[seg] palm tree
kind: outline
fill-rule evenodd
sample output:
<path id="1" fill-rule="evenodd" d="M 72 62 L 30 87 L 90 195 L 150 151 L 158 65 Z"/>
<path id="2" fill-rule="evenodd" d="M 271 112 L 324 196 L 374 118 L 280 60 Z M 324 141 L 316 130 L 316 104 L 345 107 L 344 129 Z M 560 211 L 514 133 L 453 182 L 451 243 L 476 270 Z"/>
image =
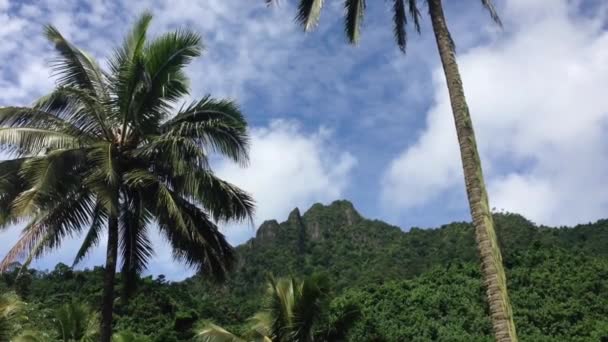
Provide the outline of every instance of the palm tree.
<path id="1" fill-rule="evenodd" d="M 97 314 L 91 311 L 86 305 L 76 302 L 71 302 L 60 307 L 55 313 L 55 318 L 53 321 L 55 330 L 59 336 L 59 340 L 63 342 L 93 342 L 97 340 L 99 333 L 97 328 L 99 319 Z"/>
<path id="2" fill-rule="evenodd" d="M 39 342 L 50 341 L 73 342 L 95 342 L 99 337 L 98 323 L 99 319 L 98 314 L 92 311 L 84 304 L 73 301 L 62 306 L 54 311 L 54 315 L 52 320 L 54 333 L 52 338 L 39 332 L 29 331 L 25 331 L 15 338 L 15 342 Z"/>
<path id="3" fill-rule="evenodd" d="M 9 341 L 15 324 L 16 324 L 20 317 L 23 306 L 23 304 L 20 300 L 15 294 L 11 293 L 5 293 L 0 295 L 0 341 Z"/>
<path id="4" fill-rule="evenodd" d="M 495 335 L 497 341 L 517 341 L 517 337 L 508 294 L 505 274 L 490 209 L 473 127 L 455 55 L 455 47 L 443 11 L 442 0 L 426 0 L 438 49 L 446 78 L 460 149 L 470 210 L 473 220 L 477 244 L 480 255 L 488 303 Z M 418 0 L 392 0 L 394 34 L 396 42 L 402 52 L 406 51 L 408 15 L 412 20 L 416 31 L 420 32 L 420 12 L 418 8 Z M 345 10 L 345 33 L 350 43 L 355 44 L 359 41 L 361 23 L 363 19 L 366 6 L 366 0 L 344 0 Z M 296 21 L 307 31 L 313 29 L 318 23 L 324 0 L 299 0 Z M 488 10 L 491 17 L 498 25 L 502 25 L 494 6 L 492 0 L 481 0 L 482 5 Z M 267 5 L 274 3 L 278 0 L 266 0 Z"/>
<path id="5" fill-rule="evenodd" d="M 319 327 L 319 320 L 327 309 L 328 289 L 325 278 L 319 277 L 313 277 L 298 281 L 293 278 L 276 280 L 270 276 L 268 286 L 265 306 L 263 310 L 255 314 L 250 320 L 250 331 L 243 337 L 239 337 L 216 325 L 208 323 L 196 334 L 202 342 L 242 342 L 249 341 L 264 342 L 268 341 L 285 342 L 332 341 L 332 336 L 337 336 L 335 327 Z"/>
<path id="6" fill-rule="evenodd" d="M 46 26 L 46 36 L 55 47 L 58 57 L 52 65 L 57 77 L 57 88 L 28 107 L 0 107 L 0 149 L 11 153 L 16 158 L 0 162 L 0 228 L 22 221 L 27 222 L 20 239 L 0 264 L 0 272 L 22 255 L 27 256 L 25 264 L 60 246 L 64 238 L 86 232 L 83 243 L 75 258 L 77 264 L 98 243 L 107 226 L 107 247 L 101 316 L 101 342 L 111 340 L 115 276 L 119 251 L 126 286 L 134 285 L 133 277 L 145 269 L 153 250 L 149 235 L 155 226 L 171 245 L 175 259 L 221 280 L 234 261 L 233 250 L 215 223 L 252 218 L 254 205 L 251 197 L 239 188 L 218 178 L 209 167 L 209 153 L 219 153 L 242 165 L 248 162 L 248 133 L 244 117 L 234 102 L 206 97 L 176 109 L 178 101 L 189 92 L 189 82 L 183 68 L 203 51 L 200 35 L 187 30 L 178 30 L 147 41 L 146 32 L 152 17 L 147 13 L 141 16 L 130 33 L 108 61 L 108 70 L 101 69 L 94 59 L 70 43 L 52 26 Z"/>

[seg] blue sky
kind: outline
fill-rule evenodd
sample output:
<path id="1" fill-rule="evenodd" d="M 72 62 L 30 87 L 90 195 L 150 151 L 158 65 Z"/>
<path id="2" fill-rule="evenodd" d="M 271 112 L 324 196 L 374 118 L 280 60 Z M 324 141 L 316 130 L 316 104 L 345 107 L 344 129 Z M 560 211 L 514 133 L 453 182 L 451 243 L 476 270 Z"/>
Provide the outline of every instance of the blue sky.
<path id="1" fill-rule="evenodd" d="M 218 159 L 215 164 L 218 174 L 252 192 L 259 203 L 256 225 L 269 218 L 284 220 L 294 206 L 304 210 L 314 203 L 347 198 L 367 217 L 381 219 L 407 229 L 412 226 L 429 227 L 469 218 L 451 112 L 435 46 L 425 9 L 421 37 L 411 31 L 407 55 L 402 55 L 393 42 L 389 1 L 369 3 L 359 47 L 347 46 L 342 30 L 341 1 L 327 0 L 318 29 L 305 35 L 293 22 L 294 2 L 283 0 L 278 7 L 266 8 L 262 0 L 148 1 L 144 2 L 96 1 L 90 3 L 66 0 L 24 1 L 0 0 L 0 59 L 0 105 L 26 104 L 53 88 L 47 64 L 53 53 L 41 34 L 43 24 L 53 23 L 72 41 L 101 60 L 105 59 L 139 13 L 145 8 L 154 12 L 153 34 L 184 26 L 201 33 L 208 51 L 188 69 L 192 80 L 192 99 L 208 94 L 236 99 L 247 116 L 252 132 L 252 163 L 246 170 Z M 608 146 L 603 138 L 608 132 L 608 30 L 608 6 L 599 0 L 495 0 L 505 25 L 502 31 L 490 21 L 478 1 L 447 1 L 446 16 L 456 42 L 466 92 L 475 124 L 493 208 L 521 213 L 539 224 L 570 225 L 607 217 Z M 151 273 L 164 273 L 177 280 L 189 272 L 173 263 L 165 245 L 158 237 L 158 251 L 150 266 Z M 46 269 L 59 261 L 70 263 L 79 241 L 77 237 L 36 265 Z M 224 228 L 232 243 L 240 243 L 254 234 L 254 227 L 238 224 Z M 19 233 L 17 228 L 0 233 L 0 255 L 4 255 Z M 100 264 L 103 256 L 103 245 L 85 261 L 85 266 Z"/>

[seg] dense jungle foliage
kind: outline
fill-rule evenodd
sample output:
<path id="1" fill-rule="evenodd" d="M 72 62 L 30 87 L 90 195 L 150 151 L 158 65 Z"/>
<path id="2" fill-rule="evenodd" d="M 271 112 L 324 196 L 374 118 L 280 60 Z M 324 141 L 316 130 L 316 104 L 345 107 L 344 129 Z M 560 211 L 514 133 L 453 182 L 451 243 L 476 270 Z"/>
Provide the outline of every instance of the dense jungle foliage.
<path id="1" fill-rule="evenodd" d="M 244 333 L 248 319 L 260 309 L 269 273 L 277 277 L 323 275 L 331 285 L 330 301 L 323 318 L 329 323 L 355 307 L 357 312 L 349 327 L 346 339 L 353 341 L 492 341 L 492 333 L 483 291 L 471 224 L 463 222 L 453 223 L 434 229 L 413 228 L 406 232 L 382 222 L 362 218 L 348 201 L 337 201 L 327 206 L 316 204 L 302 215 L 296 208 L 286 222 L 266 221 L 258 230 L 255 238 L 236 248 L 239 259 L 237 268 L 225 284 L 208 282 L 202 274 L 180 282 L 167 281 L 164 276 L 140 278 L 134 296 L 128 302 L 117 297 L 115 309 L 115 331 L 130 331 L 147 336 L 150 341 L 191 341 L 200 322 L 213 322 L 237 334 Z M 569 228 L 539 227 L 517 214 L 497 213 L 495 219 L 504 259 L 518 332 L 522 341 L 608 341 L 608 220 Z M 99 307 L 104 269 L 76 270 L 59 263 L 52 271 L 29 270 L 17 278 L 18 270 L 1 275 L 0 293 L 14 290 L 26 302 L 24 316 L 16 329 L 41 331 L 52 337 L 55 310 L 71 300 Z"/>

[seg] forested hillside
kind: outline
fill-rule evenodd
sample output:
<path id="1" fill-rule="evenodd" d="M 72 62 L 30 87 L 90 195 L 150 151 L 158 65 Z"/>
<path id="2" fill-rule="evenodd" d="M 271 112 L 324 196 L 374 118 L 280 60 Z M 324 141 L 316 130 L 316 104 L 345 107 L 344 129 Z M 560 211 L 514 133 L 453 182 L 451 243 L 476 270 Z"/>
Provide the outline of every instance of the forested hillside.
<path id="1" fill-rule="evenodd" d="M 332 285 L 331 309 L 326 319 L 330 321 L 347 309 L 357 308 L 357 317 L 349 331 L 349 341 L 491 341 L 491 327 L 487 313 L 472 228 L 467 222 L 453 223 L 434 229 L 412 229 L 406 232 L 382 222 L 363 218 L 348 201 L 337 201 L 328 206 L 316 204 L 303 214 L 296 208 L 285 222 L 268 221 L 262 224 L 254 238 L 237 248 L 238 265 L 225 284 L 209 283 L 202 274 L 180 282 L 168 282 L 162 276 L 141 278 L 135 297 L 126 304 L 118 297 L 116 303 L 116 326 L 118 330 L 130 330 L 149 336 L 152 341 L 176 341 L 192 339 L 192 328 L 197 321 L 210 320 L 237 332 L 242 331 L 244 322 L 259 308 L 267 275 L 300 277 L 315 274 L 326 274 Z M 518 214 L 495 214 L 495 220 L 504 258 L 518 331 L 522 341 L 598 341 L 608 338 L 608 220 L 567 228 L 538 227 Z M 71 297 L 97 308 L 101 299 L 102 269 L 78 271 L 59 264 L 54 270 L 47 272 L 31 270 L 16 279 L 17 270 L 3 275 L 0 292 L 12 287 L 28 302 L 26 327 L 38 330 L 51 330 L 51 311 Z"/>

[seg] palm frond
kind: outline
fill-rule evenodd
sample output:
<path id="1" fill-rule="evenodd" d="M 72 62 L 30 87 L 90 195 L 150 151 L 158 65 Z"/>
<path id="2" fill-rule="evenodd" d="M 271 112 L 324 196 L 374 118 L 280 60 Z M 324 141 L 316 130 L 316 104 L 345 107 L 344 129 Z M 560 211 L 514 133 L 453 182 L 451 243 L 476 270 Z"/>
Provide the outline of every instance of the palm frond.
<path id="1" fill-rule="evenodd" d="M 116 186 L 119 180 L 118 161 L 118 150 L 114 144 L 103 142 L 95 145 L 90 148 L 87 154 L 88 162 L 89 160 L 91 170 L 89 174 L 87 183 L 92 184 L 100 184 L 99 190 L 105 186 Z"/>
<path id="2" fill-rule="evenodd" d="M 113 120 L 121 124 L 120 131 L 114 132 L 115 140 L 124 145 L 128 141 L 127 137 L 127 133 L 135 133 L 132 128 L 137 126 L 139 109 L 142 105 L 142 101 L 143 97 L 150 87 L 150 81 L 149 76 L 145 69 L 145 62 L 141 54 L 133 55 L 132 59 L 125 60 L 118 71 L 113 75 L 112 80 L 111 89 L 113 97 Z"/>
<path id="3" fill-rule="evenodd" d="M 60 246 L 61 241 L 68 236 L 73 236 L 81 231 L 83 226 L 89 222 L 93 212 L 94 204 L 93 197 L 90 193 L 83 192 L 72 194 L 60 201 L 55 201 L 53 208 L 46 208 L 42 211 L 23 229 L 22 236 L 7 254 L 0 264 L 0 273 L 6 271 L 11 264 L 21 257 L 28 255 L 23 267 L 33 260 L 41 256 L 45 253 Z"/>
<path id="4" fill-rule="evenodd" d="M 19 221 L 20 217 L 13 212 L 12 203 L 22 192 L 26 190 L 28 185 L 25 179 L 24 180 L 20 173 L 23 164 L 29 160 L 29 158 L 22 158 L 18 159 L 6 160 L 0 162 L 0 230 L 1 230 Z"/>
<path id="5" fill-rule="evenodd" d="M 37 105 L 33 108 L 21 107 L 8 107 L 0 108 L 0 127 L 27 128 L 35 128 L 46 129 L 48 128 L 59 131 L 68 131 L 68 133 L 72 133 L 78 131 L 78 129 L 62 118 L 53 113 L 44 110 L 42 105 Z"/>
<path id="6" fill-rule="evenodd" d="M 218 228 L 201 209 L 183 199 L 171 190 L 158 182 L 156 185 L 151 185 L 142 195 L 142 199 L 147 210 L 153 214 L 160 230 L 165 236 L 172 247 L 174 258 L 199 271 L 207 273 L 215 279 L 223 280 L 228 272 L 233 266 L 235 258 L 233 249 Z"/>
<path id="7" fill-rule="evenodd" d="M 59 127 L 70 133 L 91 138 L 104 138 L 108 141 L 111 137 L 109 117 L 104 106 L 107 102 L 106 100 L 101 100 L 93 95 L 88 91 L 73 87 L 58 87 L 51 93 L 39 99 L 34 105 L 33 109 L 47 112 L 66 122 Z"/>
<path id="8" fill-rule="evenodd" d="M 144 93 L 146 93 L 150 85 L 149 76 L 145 69 L 145 62 L 143 56 L 143 51 L 145 46 L 147 31 L 153 16 L 148 12 L 144 12 L 140 17 L 134 26 L 131 32 L 125 39 L 121 48 L 116 50 L 113 57 L 110 61 L 111 77 L 112 82 L 111 87 L 115 109 L 114 118 L 118 121 L 122 123 L 121 131 L 116 134 L 120 137 L 120 142 L 123 143 L 127 140 L 128 126 L 134 127 L 134 122 L 137 122 L 138 109 L 141 105 L 141 99 Z"/>
<path id="9" fill-rule="evenodd" d="M 125 39 L 121 47 L 114 52 L 114 56 L 110 61 L 110 69 L 115 73 L 120 71 L 126 62 L 134 60 L 133 58 L 140 55 L 145 45 L 147 32 L 150 23 L 153 17 L 150 12 L 143 12 L 134 25 L 131 31 Z"/>
<path id="10" fill-rule="evenodd" d="M 406 49 L 407 41 L 407 31 L 406 33 L 407 18 L 404 0 L 394 0 L 393 10 L 394 12 L 393 18 L 394 24 L 394 35 L 398 46 L 401 51 L 405 53 Z"/>
<path id="11" fill-rule="evenodd" d="M 45 209 L 46 205 L 54 205 L 53 201 L 59 201 L 63 200 L 65 195 L 81 187 L 78 183 L 79 179 L 74 171 L 86 164 L 86 150 L 80 149 L 69 149 L 65 150 L 57 150 L 49 152 L 44 156 L 40 157 L 30 158 L 22 163 L 19 172 L 22 179 L 26 181 L 27 187 L 12 201 L 12 209 L 14 214 L 20 216 L 28 216 Z"/>
<path id="12" fill-rule="evenodd" d="M 345 0 L 344 4 L 345 4 L 346 15 L 345 18 L 345 32 L 350 43 L 353 44 L 357 44 L 359 40 L 360 36 L 360 27 L 363 20 L 366 5 L 365 0 Z"/>
<path id="13" fill-rule="evenodd" d="M 293 316 L 291 330 L 293 339 L 300 341 L 308 341 L 313 339 L 313 328 L 322 311 L 322 299 L 325 294 L 316 282 L 309 278 L 299 283 L 295 283 L 291 286 L 295 286 L 294 292 L 293 311 Z"/>
<path id="14" fill-rule="evenodd" d="M 147 230 L 151 220 L 151 215 L 145 209 L 140 199 L 140 195 L 136 192 L 126 192 L 120 219 L 120 243 L 119 247 L 122 258 L 122 270 L 124 286 L 123 291 L 126 299 L 130 296 L 134 289 L 136 277 L 146 268 L 148 261 L 153 254 L 152 244 L 148 237 Z"/>
<path id="15" fill-rule="evenodd" d="M 87 233 L 80 248 L 77 253 L 75 258 L 73 262 L 73 266 L 75 266 L 83 260 L 93 247 L 97 246 L 99 242 L 100 236 L 104 229 L 107 218 L 107 214 L 102 204 L 98 203 L 94 209 L 92 215 L 91 224 Z"/>
<path id="16" fill-rule="evenodd" d="M 150 78 L 150 87 L 141 102 L 142 106 L 139 111 L 142 115 L 139 122 L 148 128 L 157 125 L 164 120 L 167 113 L 166 109 L 170 108 L 175 102 L 188 93 L 188 80 L 183 72 L 183 68 L 190 63 L 192 59 L 201 55 L 203 48 L 201 37 L 197 33 L 186 30 L 178 30 L 173 32 L 162 35 L 147 45 L 143 54 L 145 59 L 145 68 Z"/>
<path id="17" fill-rule="evenodd" d="M 413 21 L 414 27 L 417 32 L 420 33 L 420 13 L 417 6 L 417 0 L 407 0 L 407 10 L 406 7 L 406 0 L 393 0 L 393 24 L 394 26 L 393 31 L 396 42 L 400 50 L 404 53 L 406 52 L 407 40 L 407 33 L 406 28 L 408 21 L 408 13 Z"/>
<path id="18" fill-rule="evenodd" d="M 67 341 L 92 342 L 96 341 L 98 337 L 98 323 L 99 319 L 98 314 L 92 311 L 84 304 L 75 301 L 65 304 L 55 311 L 54 327 L 57 332 L 57 334 Z"/>
<path id="19" fill-rule="evenodd" d="M 175 184 L 177 192 L 181 191 L 185 195 L 190 196 L 197 200 L 212 216 L 215 221 L 248 220 L 252 222 L 255 210 L 255 203 L 251 195 L 236 186 L 217 177 L 210 170 L 194 170 L 185 176 L 183 184 Z"/>
<path id="20" fill-rule="evenodd" d="M 324 0 L 300 0 L 295 20 L 303 27 L 305 31 L 311 30 L 318 24 Z"/>
<path id="21" fill-rule="evenodd" d="M 47 129 L 35 128 L 8 127 L 6 128 L 0 128 L 0 150 L 11 152 L 21 156 L 33 156 L 49 150 L 66 149 L 73 149 L 82 146 L 80 138 L 71 134 Z"/>
<path id="22" fill-rule="evenodd" d="M 488 11 L 493 21 L 501 27 L 503 26 L 502 22 L 494 5 L 492 0 L 481 0 L 482 4 Z"/>
<path id="23" fill-rule="evenodd" d="M 415 29 L 420 35 L 421 29 L 420 22 L 421 14 L 418 8 L 417 1 L 419 0 L 408 0 L 410 17 L 413 19 Z"/>
<path id="24" fill-rule="evenodd" d="M 52 62 L 52 68 L 57 76 L 59 76 L 58 83 L 61 86 L 76 87 L 90 92 L 96 94 L 98 98 L 103 98 L 105 92 L 103 75 L 100 68 L 92 58 L 74 46 L 65 39 L 55 27 L 49 25 L 45 27 L 45 34 L 48 40 L 55 45 L 56 50 L 59 54 L 58 58 Z"/>
<path id="25" fill-rule="evenodd" d="M 245 342 L 245 340 L 240 338 L 219 326 L 209 323 L 208 322 L 197 334 L 197 340 L 203 342 Z"/>
<path id="26" fill-rule="evenodd" d="M 281 279 L 277 280 L 270 276 L 268 281 L 267 296 L 266 302 L 263 311 L 257 315 L 258 326 L 264 321 L 259 318 L 265 318 L 268 325 L 266 328 L 269 337 L 273 340 L 283 340 L 287 339 L 290 333 L 290 328 L 292 324 L 293 313 L 294 295 L 293 279 Z"/>
<path id="27" fill-rule="evenodd" d="M 209 164 L 208 157 L 200 146 L 193 138 L 177 136 L 165 134 L 165 135 L 149 137 L 147 139 L 148 143 L 133 150 L 131 153 L 134 159 L 139 160 L 143 163 L 153 164 L 155 170 L 161 169 L 164 170 L 163 174 L 173 177 L 178 177 L 188 174 L 193 170 L 200 169 L 209 169 Z"/>
<path id="28" fill-rule="evenodd" d="M 199 142 L 202 148 L 207 148 L 222 154 L 243 165 L 248 162 L 249 139 L 246 122 L 241 112 L 234 102 L 223 100 L 215 100 L 208 96 L 198 101 L 193 103 L 184 109 L 180 110 L 178 114 L 160 127 L 162 133 L 166 134 L 192 138 Z"/>

